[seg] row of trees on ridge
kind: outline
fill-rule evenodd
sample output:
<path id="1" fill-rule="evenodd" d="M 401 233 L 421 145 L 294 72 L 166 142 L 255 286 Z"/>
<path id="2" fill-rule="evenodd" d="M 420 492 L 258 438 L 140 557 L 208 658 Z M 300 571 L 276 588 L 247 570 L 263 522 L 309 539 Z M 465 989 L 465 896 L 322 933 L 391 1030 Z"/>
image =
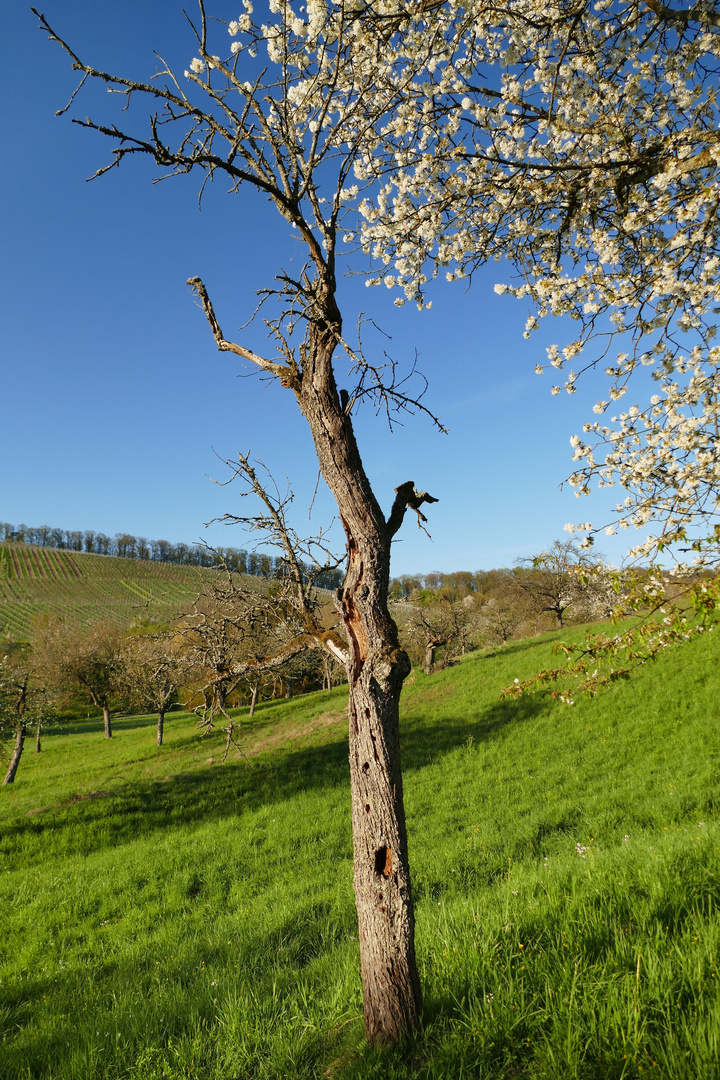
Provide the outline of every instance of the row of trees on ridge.
<path id="1" fill-rule="evenodd" d="M 210 567 L 222 565 L 232 572 L 267 578 L 278 572 L 282 565 L 282 559 L 261 551 L 240 549 L 230 546 L 213 548 L 204 544 L 172 543 L 166 540 L 151 540 L 125 533 L 117 533 L 112 538 L 101 532 L 76 530 L 72 531 L 46 526 L 33 527 L 22 524 L 16 526 L 6 522 L 0 522 L 0 542 L 22 543 L 49 548 L 190 566 Z M 327 567 L 319 574 L 315 573 L 315 581 L 319 588 L 333 589 L 339 586 L 342 574 L 336 567 Z"/>

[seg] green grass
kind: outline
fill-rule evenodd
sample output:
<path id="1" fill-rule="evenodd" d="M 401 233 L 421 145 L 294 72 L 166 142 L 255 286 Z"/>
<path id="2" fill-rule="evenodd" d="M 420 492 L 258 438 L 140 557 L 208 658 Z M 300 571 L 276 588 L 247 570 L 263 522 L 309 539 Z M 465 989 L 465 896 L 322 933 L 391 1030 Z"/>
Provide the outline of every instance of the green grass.
<path id="1" fill-rule="evenodd" d="M 417 912 L 417 944 L 425 997 L 425 1027 L 409 1045 L 380 1053 L 364 1046 L 354 907 L 343 688 L 261 708 L 243 730 L 247 759 L 233 753 L 222 766 L 222 739 L 214 734 L 200 741 L 188 716 L 169 718 L 165 747 L 155 748 L 153 718 L 117 719 L 110 744 L 96 721 L 46 735 L 42 754 L 24 756 L 14 788 L 1 791 L 0 890 L 3 960 L 0 1000 L 0 1076 L 9 1080 L 190 1080 L 290 1080 L 296 1078 L 624 1080 L 648 1077 L 711 1080 L 720 1076 L 720 919 L 720 763 L 718 639 L 712 634 L 656 661 L 631 680 L 569 708 L 539 697 L 500 702 L 499 688 L 550 661 L 550 635 L 468 660 L 435 676 L 411 675 L 404 697 L 402 735 L 409 836 Z"/>
<path id="2" fill-rule="evenodd" d="M 29 638 L 34 618 L 42 612 L 58 613 L 73 621 L 85 623 L 106 619 L 123 626 L 140 619 L 161 620 L 171 618 L 191 604 L 212 572 L 202 568 L 36 547 L 23 544 L 0 543 L 0 631 L 22 639 Z"/>

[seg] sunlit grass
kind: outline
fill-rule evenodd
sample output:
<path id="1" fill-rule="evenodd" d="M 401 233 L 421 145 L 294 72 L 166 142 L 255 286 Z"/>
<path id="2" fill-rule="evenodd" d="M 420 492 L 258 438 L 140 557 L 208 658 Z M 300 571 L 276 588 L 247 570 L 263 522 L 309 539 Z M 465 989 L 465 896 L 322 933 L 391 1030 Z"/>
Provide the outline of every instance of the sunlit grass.
<path id="1" fill-rule="evenodd" d="M 112 1080 L 414 1077 L 448 1080 L 463 1077 L 613 1080 L 645 1076 L 713 1080 L 720 1076 L 718 967 L 720 882 L 718 652 L 712 636 L 660 659 L 631 680 L 569 708 L 542 698 L 500 702 L 499 689 L 549 661 L 549 639 L 515 644 L 490 656 L 476 656 L 435 676 L 412 675 L 404 698 L 402 732 L 407 807 L 425 1009 L 425 1027 L 408 1047 L 371 1052 L 363 1043 L 354 906 L 343 689 L 262 707 L 244 731 L 245 758 L 232 753 L 222 766 L 222 736 L 199 740 L 191 716 L 169 719 L 164 748 L 157 750 L 152 717 L 118 721 L 109 743 L 95 722 L 47 735 L 42 755 L 24 755 L 14 789 L 2 791 L 1 892 L 4 952 L 0 1015 L 0 1075 L 11 1080 Z"/>

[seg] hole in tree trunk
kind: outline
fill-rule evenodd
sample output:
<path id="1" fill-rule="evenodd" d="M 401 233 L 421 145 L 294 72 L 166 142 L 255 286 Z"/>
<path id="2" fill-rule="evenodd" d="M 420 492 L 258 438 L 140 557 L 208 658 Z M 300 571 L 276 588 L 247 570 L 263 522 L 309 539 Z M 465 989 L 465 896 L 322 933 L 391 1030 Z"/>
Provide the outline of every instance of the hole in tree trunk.
<path id="1" fill-rule="evenodd" d="M 370 814 L 370 810 L 371 808 L 369 804 L 365 804 L 365 811 Z"/>
<path id="2" fill-rule="evenodd" d="M 376 851 L 375 858 L 375 874 L 387 877 L 392 877 L 392 852 L 390 848 L 383 846 Z"/>
<path id="3" fill-rule="evenodd" d="M 367 773 L 370 767 L 368 762 L 365 762 L 362 767 L 362 772 Z"/>

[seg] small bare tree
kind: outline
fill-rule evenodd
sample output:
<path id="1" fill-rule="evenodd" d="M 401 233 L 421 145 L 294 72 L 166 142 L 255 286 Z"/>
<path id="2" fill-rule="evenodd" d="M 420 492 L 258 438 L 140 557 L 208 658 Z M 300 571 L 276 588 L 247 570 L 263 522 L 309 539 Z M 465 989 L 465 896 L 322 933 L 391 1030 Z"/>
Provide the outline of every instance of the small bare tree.
<path id="1" fill-rule="evenodd" d="M 451 600 L 441 597 L 432 596 L 424 600 L 406 606 L 406 616 L 403 622 L 403 630 L 410 643 L 415 645 L 422 657 L 423 668 L 426 674 L 431 674 L 435 663 L 436 651 L 443 647 L 450 647 L 459 642 L 464 653 L 473 616 L 472 610 L 461 602 Z"/>
<path id="2" fill-rule="evenodd" d="M 94 706 L 101 709 L 103 714 L 105 739 L 112 738 L 111 699 L 122 692 L 125 685 L 124 670 L 125 635 L 119 627 L 107 621 L 99 621 L 86 626 L 68 623 L 59 617 L 51 617 L 39 623 L 34 636 L 34 651 L 38 668 L 47 684 L 58 690 L 69 692 L 78 690 L 86 695 Z"/>
<path id="3" fill-rule="evenodd" d="M 282 495 L 270 474 L 261 463 L 262 480 L 248 455 L 238 454 L 238 461 L 228 462 L 232 476 L 224 483 L 241 482 L 240 497 L 254 497 L 260 504 L 260 513 L 242 516 L 228 513 L 220 520 L 232 524 L 240 524 L 258 536 L 258 543 L 279 550 L 274 578 L 249 580 L 222 568 L 214 579 L 206 581 L 191 610 L 179 618 L 177 625 L 202 702 L 196 707 L 203 731 L 213 730 L 217 717 L 226 719 L 226 755 L 235 736 L 236 723 L 225 710 L 228 697 L 241 687 L 251 692 L 250 716 L 253 714 L 261 683 L 283 676 L 288 686 L 303 653 L 318 651 L 330 657 L 344 656 L 345 640 L 337 630 L 337 620 L 328 618 L 327 604 L 314 584 L 339 562 L 328 548 L 323 534 L 302 540 L 288 522 L 287 511 L 294 498 L 289 489 Z"/>
<path id="4" fill-rule="evenodd" d="M 132 707 L 140 709 L 150 708 L 157 712 L 157 747 L 163 746 L 165 714 L 175 699 L 187 673 L 188 662 L 181 654 L 177 635 L 159 632 L 127 637 L 123 660 L 123 680 L 127 698 Z"/>

